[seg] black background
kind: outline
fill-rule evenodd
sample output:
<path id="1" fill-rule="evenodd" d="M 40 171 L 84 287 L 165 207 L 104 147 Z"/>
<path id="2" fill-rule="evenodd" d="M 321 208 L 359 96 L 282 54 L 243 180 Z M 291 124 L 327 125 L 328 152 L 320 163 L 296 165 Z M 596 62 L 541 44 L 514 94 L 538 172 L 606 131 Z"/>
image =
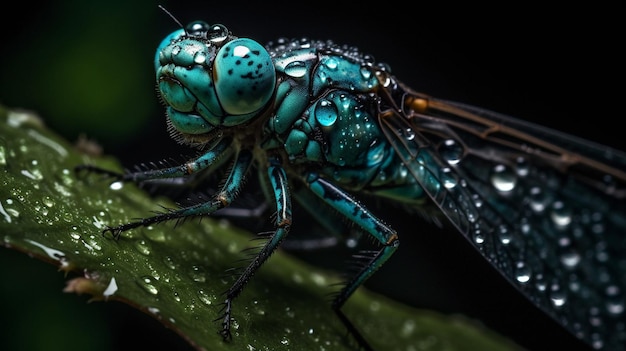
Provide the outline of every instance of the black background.
<path id="1" fill-rule="evenodd" d="M 224 24 L 237 35 L 253 38 L 263 43 L 281 36 L 327 39 L 356 46 L 391 66 L 394 74 L 414 89 L 438 97 L 479 106 L 623 149 L 621 129 L 623 90 L 623 25 L 617 20 L 618 9 L 569 5 L 556 8 L 523 2 L 487 6 L 413 3 L 409 5 L 399 1 L 345 5 L 340 2 L 268 1 L 256 3 L 229 2 L 145 1 L 128 8 L 123 2 L 79 3 L 15 4 L 11 20 L 2 22 L 3 48 L 0 60 L 0 104 L 34 109 L 44 116 L 62 114 L 69 99 L 80 103 L 81 96 L 58 97 L 52 104 L 42 96 L 72 84 L 84 84 L 84 89 L 103 95 L 108 89 L 121 89 L 127 80 L 140 81 L 135 104 L 151 118 L 137 123 L 134 131 L 114 134 L 75 119 L 46 121 L 72 141 L 78 137 L 77 127 L 103 144 L 105 153 L 117 155 L 127 167 L 139 162 L 158 160 L 186 152 L 170 141 L 165 129 L 162 110 L 155 97 L 146 99 L 146 93 L 154 95 L 152 64 L 154 50 L 162 38 L 179 27 L 155 7 L 161 3 L 183 23 L 197 19 Z M 369 287 L 415 306 L 474 318 L 530 350 L 567 349 L 584 349 L 581 344 L 519 294 L 456 233 L 435 228 L 415 218 L 396 214 L 384 219 L 398 230 L 402 243 L 398 252 L 368 283 Z M 131 41 L 131 48 L 146 64 L 135 71 L 121 75 L 114 86 L 68 79 L 35 83 L 41 69 L 56 70 L 47 60 L 58 50 L 69 50 L 77 44 L 70 39 L 99 16 L 130 12 L 130 24 L 103 21 L 102 32 Z M 89 307 L 108 320 L 112 335 L 105 344 L 119 350 L 136 346 L 187 349 L 187 345 L 150 318 L 123 306 L 95 304 Z M 54 43 L 55 50 L 39 52 L 21 50 L 39 45 L 38 41 Z M 1 259 L 23 263 L 24 258 L 4 251 Z M 106 63 L 114 72 L 124 61 Z M 89 118 L 93 111 L 83 110 L 76 118 Z M 68 26 L 71 30 L 58 32 L 56 27 Z M 120 109 L 116 115 L 130 114 L 129 110 Z M 132 105 L 133 91 L 125 93 Z M 75 308 L 83 308 L 83 301 L 78 301 Z M 60 276 L 57 291 L 62 287 Z"/>

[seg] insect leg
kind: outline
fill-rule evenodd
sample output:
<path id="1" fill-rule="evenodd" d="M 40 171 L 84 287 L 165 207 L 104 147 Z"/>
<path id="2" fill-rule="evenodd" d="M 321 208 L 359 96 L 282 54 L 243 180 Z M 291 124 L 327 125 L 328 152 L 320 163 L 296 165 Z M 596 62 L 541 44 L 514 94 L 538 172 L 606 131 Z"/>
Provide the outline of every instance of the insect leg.
<path id="1" fill-rule="evenodd" d="M 216 143 L 210 150 L 193 160 L 178 166 L 143 171 L 119 173 L 91 165 L 80 165 L 75 168 L 75 172 L 79 173 L 83 171 L 104 175 L 120 181 L 139 183 L 149 180 L 175 178 L 186 176 L 196 173 L 210 166 L 216 162 L 220 156 L 224 154 L 232 143 L 232 139 L 225 138 Z"/>
<path id="2" fill-rule="evenodd" d="M 252 153 L 248 150 L 242 150 L 236 157 L 233 166 L 227 179 L 222 189 L 213 196 L 209 201 L 192 206 L 166 212 L 134 222 L 123 224 L 116 227 L 108 228 L 103 232 L 111 232 L 116 238 L 124 231 L 138 227 L 175 219 L 194 216 L 209 215 L 216 211 L 229 205 L 235 198 L 242 187 L 244 178 L 251 164 L 252 158 Z"/>
<path id="3" fill-rule="evenodd" d="M 352 233 L 350 226 L 345 219 L 340 216 L 336 211 L 329 207 L 320 199 L 316 196 L 307 188 L 303 187 L 291 190 L 293 198 L 300 206 L 310 216 L 317 222 L 312 225 L 318 225 L 318 227 L 309 227 L 310 236 L 305 238 L 293 237 L 281 244 L 281 248 L 290 251 L 309 251 L 325 249 L 339 246 L 341 244 L 347 244 L 349 236 L 345 233 Z"/>
<path id="4" fill-rule="evenodd" d="M 341 310 L 341 308 L 354 291 L 379 269 L 395 251 L 399 244 L 397 233 L 377 218 L 356 200 L 345 192 L 313 173 L 309 173 L 305 179 L 306 183 L 311 191 L 340 213 L 362 228 L 380 242 L 383 246 L 359 272 L 346 283 L 333 302 L 332 307 L 340 319 L 352 334 L 363 349 L 371 349 L 367 342 Z"/>
<path id="5" fill-rule="evenodd" d="M 246 284 L 259 268 L 269 257 L 280 244 L 282 240 L 286 237 L 289 231 L 292 219 L 290 195 L 286 173 L 280 164 L 280 160 L 276 157 L 270 157 L 269 161 L 268 174 L 273 194 L 276 204 L 276 214 L 275 231 L 256 256 L 244 270 L 237 280 L 225 293 L 226 297 L 224 311 L 222 318 L 222 330 L 220 334 L 226 339 L 230 339 L 232 301 L 240 294 Z"/>

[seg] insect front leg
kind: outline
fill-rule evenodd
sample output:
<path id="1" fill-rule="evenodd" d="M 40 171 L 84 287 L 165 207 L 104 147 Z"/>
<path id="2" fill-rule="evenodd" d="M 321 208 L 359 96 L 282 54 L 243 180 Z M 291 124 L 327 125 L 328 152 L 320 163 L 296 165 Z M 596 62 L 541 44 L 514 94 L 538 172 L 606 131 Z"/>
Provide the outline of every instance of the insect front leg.
<path id="1" fill-rule="evenodd" d="M 231 334 L 230 330 L 231 322 L 232 302 L 242 291 L 246 284 L 259 268 L 271 255 L 287 235 L 291 226 L 292 216 L 292 211 L 291 200 L 286 173 L 280 164 L 280 160 L 276 157 L 270 157 L 269 161 L 268 174 L 273 194 L 276 204 L 276 214 L 275 231 L 261 249 L 257 255 L 244 270 L 237 280 L 225 293 L 226 297 L 224 304 L 224 313 L 222 317 L 222 329 L 221 334 L 224 339 L 231 339 Z"/>
<path id="2" fill-rule="evenodd" d="M 228 147 L 232 144 L 232 139 L 225 138 L 218 141 L 210 150 L 193 160 L 178 166 L 141 171 L 121 173 L 86 164 L 75 167 L 75 173 L 87 172 L 104 175 L 118 181 L 138 183 L 146 181 L 161 179 L 169 179 L 178 178 L 194 174 L 212 165 L 227 151 Z"/>
<path id="3" fill-rule="evenodd" d="M 341 290 L 333 302 L 332 307 L 338 316 L 363 349 L 371 351 L 370 345 L 341 310 L 343 305 L 359 286 L 375 273 L 389 258 L 395 251 L 399 244 L 397 233 L 377 218 L 366 208 L 350 195 L 313 173 L 309 173 L 304 180 L 309 188 L 326 203 L 370 234 L 383 246 L 355 276 L 351 278 Z"/>
<path id="4" fill-rule="evenodd" d="M 244 178 L 251 164 L 252 158 L 252 153 L 248 150 L 242 150 L 235 158 L 233 166 L 227 179 L 221 190 L 215 194 L 209 201 L 159 214 L 155 216 L 144 218 L 140 220 L 105 229 L 104 232 L 111 232 L 115 238 L 125 231 L 142 226 L 147 226 L 153 224 L 170 220 L 196 216 L 210 215 L 216 211 L 229 205 L 235 198 L 242 188 Z"/>

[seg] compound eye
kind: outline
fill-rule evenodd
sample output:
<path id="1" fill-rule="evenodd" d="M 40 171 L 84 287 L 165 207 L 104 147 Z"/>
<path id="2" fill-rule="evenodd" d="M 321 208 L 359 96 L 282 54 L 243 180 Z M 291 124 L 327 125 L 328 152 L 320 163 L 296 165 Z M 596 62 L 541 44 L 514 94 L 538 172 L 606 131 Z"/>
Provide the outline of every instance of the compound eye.
<path id="1" fill-rule="evenodd" d="M 210 25 L 207 23 L 203 21 L 195 21 L 190 23 L 186 26 L 185 31 L 187 33 L 191 36 L 200 37 L 204 37 L 206 34 L 210 29 Z"/>
<path id="2" fill-rule="evenodd" d="M 213 68 L 214 82 L 217 95 L 224 110 L 231 115 L 240 115 L 254 112 L 262 108 L 269 100 L 273 94 L 276 82 L 276 72 L 270 56 L 263 46 L 255 41 L 245 38 L 239 38 L 226 43 L 217 53 Z"/>

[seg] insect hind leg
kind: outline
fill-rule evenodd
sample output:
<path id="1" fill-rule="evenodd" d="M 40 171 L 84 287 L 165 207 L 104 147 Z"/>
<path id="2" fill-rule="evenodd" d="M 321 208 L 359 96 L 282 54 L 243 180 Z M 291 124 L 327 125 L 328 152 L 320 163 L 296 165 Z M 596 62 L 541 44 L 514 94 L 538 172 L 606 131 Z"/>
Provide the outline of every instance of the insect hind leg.
<path id="1" fill-rule="evenodd" d="M 366 350 L 372 350 L 369 344 L 357 329 L 342 311 L 342 307 L 351 295 L 389 259 L 399 245 L 399 240 L 396 232 L 376 217 L 349 194 L 313 173 L 309 173 L 305 179 L 305 182 L 311 191 L 319 197 L 327 204 L 334 208 L 340 213 L 359 226 L 378 241 L 382 246 L 363 266 L 345 285 L 338 293 L 332 304 L 332 308 L 362 348 Z"/>

